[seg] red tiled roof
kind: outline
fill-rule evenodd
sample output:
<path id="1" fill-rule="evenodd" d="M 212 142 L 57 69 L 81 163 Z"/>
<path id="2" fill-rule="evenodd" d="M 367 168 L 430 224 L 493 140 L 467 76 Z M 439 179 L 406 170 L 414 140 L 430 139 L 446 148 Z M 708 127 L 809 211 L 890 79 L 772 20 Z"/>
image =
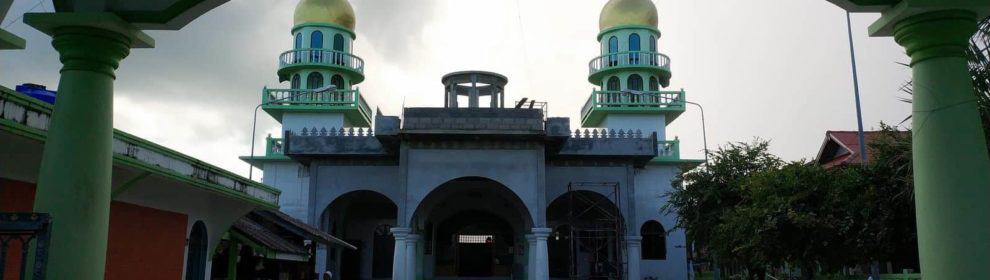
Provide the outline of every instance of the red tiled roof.
<path id="1" fill-rule="evenodd" d="M 827 131 L 825 140 L 816 158 L 817 163 L 826 167 L 830 167 L 847 164 L 862 164 L 862 159 L 860 152 L 860 145 L 858 131 Z M 876 139 L 881 133 L 877 131 L 866 131 L 864 137 L 866 142 L 870 143 Z M 872 151 L 868 146 L 866 150 L 866 155 L 868 159 L 872 158 Z M 832 154 L 833 149 L 842 149 Z M 910 133 L 905 130 L 903 133 Z"/>

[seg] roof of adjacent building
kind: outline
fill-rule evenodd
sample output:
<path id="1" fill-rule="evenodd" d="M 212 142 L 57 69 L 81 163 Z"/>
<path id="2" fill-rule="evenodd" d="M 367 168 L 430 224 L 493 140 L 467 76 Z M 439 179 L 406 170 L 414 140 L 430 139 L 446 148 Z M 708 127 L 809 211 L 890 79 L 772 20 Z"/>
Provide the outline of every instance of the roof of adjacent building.
<path id="1" fill-rule="evenodd" d="M 859 136 L 857 131 L 827 131 L 825 139 L 816 157 L 815 162 L 827 168 L 844 165 L 853 164 L 862 164 L 862 159 L 860 152 L 860 145 Z M 866 131 L 864 137 L 867 144 L 872 143 L 881 133 L 877 131 Z M 867 145 L 866 154 L 867 159 L 872 158 L 872 150 Z M 911 132 L 903 131 L 905 134 Z"/>
<path id="2" fill-rule="evenodd" d="M 256 210 L 236 221 L 231 229 L 237 233 L 255 243 L 276 252 L 303 255 L 310 254 L 301 240 L 310 240 L 316 243 L 321 243 L 329 245 L 335 245 L 351 249 L 356 249 L 356 247 L 340 239 L 313 227 L 280 211 L 262 210 Z"/>

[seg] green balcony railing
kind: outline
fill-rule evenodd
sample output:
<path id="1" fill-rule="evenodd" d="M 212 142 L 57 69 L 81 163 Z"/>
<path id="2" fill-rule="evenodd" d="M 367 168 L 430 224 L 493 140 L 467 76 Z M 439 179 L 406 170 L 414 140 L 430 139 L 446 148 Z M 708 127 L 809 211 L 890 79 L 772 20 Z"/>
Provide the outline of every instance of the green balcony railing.
<path id="1" fill-rule="evenodd" d="M 673 140 L 662 140 L 658 141 L 658 156 L 653 160 L 660 162 L 667 162 L 676 161 L 680 160 L 679 147 L 680 141 L 676 138 Z"/>
<path id="2" fill-rule="evenodd" d="M 266 89 L 262 91 L 262 100 L 263 108 L 277 119 L 281 121 L 281 111 L 321 111 L 340 112 L 344 113 L 354 125 L 360 126 L 371 125 L 371 108 L 361 95 L 359 90 L 331 90 L 321 91 L 306 89 Z"/>
<path id="3" fill-rule="evenodd" d="M 364 68 L 364 62 L 360 57 L 344 52 L 325 49 L 299 49 L 283 52 L 279 58 L 279 67 L 282 68 L 299 65 L 315 65 L 337 67 L 351 70 L 363 74 Z"/>
<path id="4" fill-rule="evenodd" d="M 275 157 L 284 156 L 284 140 L 281 138 L 273 138 L 269 135 L 266 139 L 266 148 L 265 153 L 266 157 Z"/>
<path id="5" fill-rule="evenodd" d="M 683 112 L 685 104 L 685 92 L 683 91 L 642 91 L 638 92 L 624 91 L 593 91 L 591 95 L 582 108 L 582 121 L 585 126 L 593 126 L 598 124 L 607 112 L 620 113 L 645 113 L 667 111 L 672 111 Z"/>
<path id="6" fill-rule="evenodd" d="M 623 52 L 612 53 L 600 56 L 593 59 L 589 62 L 589 67 L 590 75 L 594 75 L 600 72 L 615 68 L 632 67 L 650 67 L 657 68 L 668 71 L 670 70 L 670 61 L 669 57 L 661 53 L 645 51 L 627 51 Z"/>

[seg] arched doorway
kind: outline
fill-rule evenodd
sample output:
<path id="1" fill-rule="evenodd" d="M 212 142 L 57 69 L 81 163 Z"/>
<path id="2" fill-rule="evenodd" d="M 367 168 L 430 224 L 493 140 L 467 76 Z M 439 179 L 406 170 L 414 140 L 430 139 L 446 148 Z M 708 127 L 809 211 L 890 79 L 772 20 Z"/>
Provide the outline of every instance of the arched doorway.
<path id="1" fill-rule="evenodd" d="M 550 203 L 547 209 L 547 221 L 553 230 L 548 241 L 548 256 L 551 278 L 590 279 L 621 279 L 623 271 L 622 260 L 624 246 L 623 239 L 625 227 L 621 211 L 608 197 L 596 192 L 584 190 L 576 190 L 565 193 Z"/>
<path id="2" fill-rule="evenodd" d="M 327 270 L 336 271 L 339 278 L 344 280 L 357 279 L 390 278 L 392 274 L 394 239 L 390 232 L 391 227 L 395 226 L 397 219 L 397 205 L 387 197 L 374 191 L 361 190 L 352 192 L 339 196 L 328 206 L 321 216 L 321 225 L 322 229 L 345 240 L 358 248 L 356 250 L 342 249 L 332 249 L 327 255 Z"/>
<path id="3" fill-rule="evenodd" d="M 504 278 L 524 274 L 527 259 L 524 256 L 526 244 L 525 234 L 531 229 L 533 223 L 528 210 L 520 198 L 508 188 L 497 182 L 486 178 L 468 177 L 450 181 L 440 186 L 427 195 L 417 208 L 413 216 L 413 224 L 423 238 L 424 276 L 439 279 L 483 278 L 490 277 Z"/>
<path id="4" fill-rule="evenodd" d="M 186 265 L 185 280 L 204 280 L 207 256 L 208 238 L 206 227 L 202 221 L 196 221 L 193 226 L 188 239 L 187 261 Z"/>

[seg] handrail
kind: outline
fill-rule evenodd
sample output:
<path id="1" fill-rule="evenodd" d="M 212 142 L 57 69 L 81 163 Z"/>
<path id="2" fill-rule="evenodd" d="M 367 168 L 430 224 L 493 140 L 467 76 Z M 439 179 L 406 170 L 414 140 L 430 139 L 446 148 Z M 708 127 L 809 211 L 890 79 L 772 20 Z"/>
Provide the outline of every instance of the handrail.
<path id="1" fill-rule="evenodd" d="M 338 66 L 356 71 L 363 74 L 364 66 L 364 61 L 359 57 L 349 53 L 326 49 L 297 49 L 284 52 L 279 56 L 279 68 L 301 64 L 313 64 Z"/>
<path id="2" fill-rule="evenodd" d="M 633 66 L 647 66 L 670 70 L 670 60 L 668 56 L 662 53 L 646 51 L 626 51 L 624 52 L 619 52 L 606 54 L 592 59 L 589 63 L 589 71 L 592 75 L 602 71 L 614 68 Z"/>
<path id="3" fill-rule="evenodd" d="M 593 92 L 582 108 L 582 116 L 586 116 L 595 108 L 609 107 L 610 108 L 628 107 L 649 108 L 660 108 L 683 107 L 685 103 L 684 91 L 644 91 L 640 92 L 622 91 L 596 91 Z"/>
<path id="4" fill-rule="evenodd" d="M 284 155 L 284 140 L 281 138 L 273 138 L 269 136 L 266 139 L 266 156 L 270 157 L 273 156 L 279 156 Z"/>
<path id="5" fill-rule="evenodd" d="M 359 103 L 354 100 L 361 100 L 363 101 L 358 90 L 344 90 L 322 91 L 307 89 L 266 89 L 263 91 L 262 102 L 268 106 L 315 105 L 348 106 L 355 106 Z"/>

